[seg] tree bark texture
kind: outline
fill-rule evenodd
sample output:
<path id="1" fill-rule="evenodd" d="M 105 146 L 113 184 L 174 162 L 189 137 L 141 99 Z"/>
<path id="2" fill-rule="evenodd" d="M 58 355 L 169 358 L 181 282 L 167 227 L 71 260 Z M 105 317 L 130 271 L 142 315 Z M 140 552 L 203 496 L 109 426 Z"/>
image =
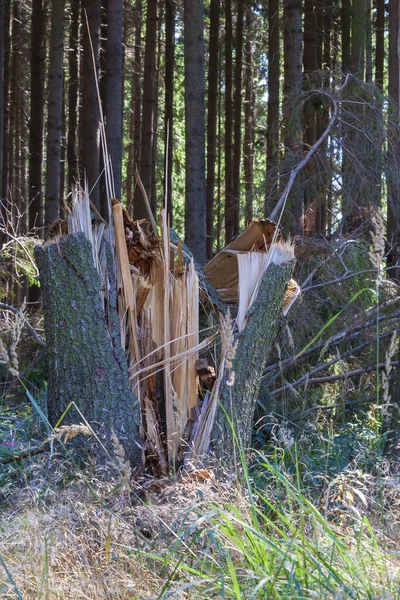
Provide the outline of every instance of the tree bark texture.
<path id="1" fill-rule="evenodd" d="M 221 458 L 227 457 L 232 462 L 235 451 L 236 444 L 230 421 L 234 424 L 236 434 L 243 449 L 247 449 L 250 445 L 254 414 L 263 372 L 277 331 L 278 321 L 281 310 L 286 287 L 291 277 L 294 265 L 293 260 L 279 266 L 273 264 L 269 267 L 264 275 L 259 293 L 255 302 L 248 313 L 248 321 L 243 331 L 235 337 L 236 350 L 232 363 L 232 369 L 226 371 L 219 393 L 219 405 L 211 439 L 215 452 Z"/>
<path id="2" fill-rule="evenodd" d="M 116 332 L 111 340 L 106 324 L 100 294 L 100 278 L 93 264 L 91 243 L 81 234 L 74 234 L 56 243 L 35 248 L 35 255 L 40 274 L 49 368 L 48 396 L 49 421 L 54 425 L 70 402 L 74 402 L 88 421 L 102 424 L 107 438 L 113 428 L 130 458 L 138 463 L 141 457 L 139 429 L 140 423 L 140 407 L 137 399 L 132 395 L 128 378 L 127 361 Z M 67 417 L 70 423 L 80 418 L 72 408 Z M 115 316 L 115 296 L 108 309 Z M 99 425 L 92 425 L 97 430 Z M 119 331 L 118 326 L 112 330 Z"/>
<path id="3" fill-rule="evenodd" d="M 68 64 L 69 68 L 68 95 L 68 123 L 67 146 L 68 180 L 68 192 L 79 181 L 77 150 L 78 103 L 79 91 L 79 51 L 80 47 L 79 40 L 79 26 L 80 0 L 71 0 L 71 20 L 69 42 Z"/>
<path id="4" fill-rule="evenodd" d="M 82 155 L 81 166 L 85 180 L 87 179 L 91 200 L 100 212 L 100 186 L 98 181 L 100 170 L 100 114 L 95 77 L 100 75 L 100 41 L 101 19 L 101 5 L 100 0 L 83 0 L 82 7 L 83 54 L 82 77 L 82 114 L 80 135 L 82 146 Z"/>
<path id="5" fill-rule="evenodd" d="M 388 174 L 388 191 L 387 240 L 391 249 L 387 258 L 387 266 L 394 266 L 399 258 L 400 252 L 400 163 L 400 129 L 399 124 L 400 108 L 400 4 L 395 0 L 391 0 L 389 7 L 389 84 L 388 89 L 391 102 L 390 108 L 389 135 L 389 150 L 391 168 Z M 400 278 L 400 268 L 390 271 L 391 277 Z"/>
<path id="6" fill-rule="evenodd" d="M 2 190 L 3 170 L 3 141 L 4 119 L 4 38 L 3 34 L 4 28 L 5 6 L 5 0 L 0 0 L 0 33 L 1 31 L 0 40 L 0 190 Z"/>
<path id="7" fill-rule="evenodd" d="M 191 250 L 195 258 L 201 265 L 205 265 L 206 257 L 206 191 L 205 168 L 205 90 L 204 73 L 203 0 L 184 0 L 184 50 L 185 72 L 185 131 L 186 180 L 185 187 L 186 192 L 185 215 L 185 241 Z"/>
<path id="8" fill-rule="evenodd" d="M 166 164 L 165 180 L 166 190 L 163 192 L 166 199 L 168 213 L 171 227 L 173 226 L 173 136 L 174 114 L 174 81 L 175 59 L 175 5 L 174 0 L 166 0 L 165 11 L 165 125 L 165 148 L 167 161 Z"/>
<path id="9" fill-rule="evenodd" d="M 49 73 L 48 78 L 48 126 L 46 168 L 45 216 L 45 225 L 47 226 L 59 218 L 60 200 L 59 194 L 60 186 L 61 135 L 62 131 L 63 60 L 64 42 L 64 13 L 65 5 L 64 0 L 53 0 L 52 5 Z"/>
<path id="10" fill-rule="evenodd" d="M 291 112 L 288 108 L 292 94 L 296 94 L 301 90 L 302 82 L 302 5 L 301 0 L 284 0 L 284 95 L 283 116 L 285 123 L 285 171 L 290 171 L 300 162 L 303 156 L 302 149 L 302 126 L 300 114 L 291 118 Z M 292 235 L 303 235 L 304 215 L 304 206 L 301 182 L 298 177 L 289 195 L 284 218 L 288 223 Z"/>
<path id="11" fill-rule="evenodd" d="M 241 142 L 242 132 L 242 78 L 243 56 L 243 39 L 244 17 L 244 0 L 237 0 L 236 46 L 235 49 L 235 82 L 234 105 L 234 131 L 233 162 L 232 166 L 233 176 L 232 194 L 233 222 L 233 236 L 235 237 L 239 234 L 240 226 L 240 185 L 241 163 L 241 156 L 242 146 Z"/>
<path id="12" fill-rule="evenodd" d="M 146 29 L 145 55 L 144 64 L 143 97 L 143 109 L 141 141 L 141 150 L 140 173 L 141 179 L 152 209 L 154 210 L 156 205 L 156 199 L 151 197 L 153 174 L 154 167 L 153 162 L 154 126 L 154 121 L 156 98 L 155 94 L 156 68 L 157 32 L 158 8 L 157 0 L 149 0 L 147 6 Z M 135 202 L 135 206 L 134 219 L 148 218 L 148 216 L 144 200 L 140 195 L 140 201 Z"/>
<path id="13" fill-rule="evenodd" d="M 279 92 L 280 62 L 280 40 L 279 17 L 279 0 L 269 0 L 268 5 L 268 25 L 269 29 L 268 48 L 268 96 L 267 119 L 267 140 L 266 163 L 266 182 L 264 216 L 267 217 L 272 211 L 278 198 L 279 189 L 278 184 L 279 133 Z"/>
<path id="14" fill-rule="evenodd" d="M 251 36 L 252 32 L 253 16 L 251 8 L 248 8 L 246 12 L 246 31 L 245 54 L 244 79 L 245 95 L 245 105 L 244 107 L 245 119 L 243 153 L 243 163 L 245 191 L 245 217 L 246 223 L 252 222 L 253 216 L 253 192 L 254 138 L 254 106 L 253 73 L 253 57 Z"/>
<path id="15" fill-rule="evenodd" d="M 212 0 L 210 7 L 210 29 L 209 52 L 208 79 L 208 104 L 207 127 L 207 179 L 206 186 L 207 220 L 206 225 L 207 233 L 206 250 L 207 260 L 211 259 L 213 254 L 214 228 L 214 203 L 215 181 L 215 169 L 217 161 L 217 128 L 218 106 L 218 85 L 219 63 L 219 28 L 221 7 L 220 0 Z"/>
<path id="16" fill-rule="evenodd" d="M 123 75 L 122 71 L 123 61 L 123 0 L 108 0 L 108 19 L 106 55 L 105 101 L 105 122 L 109 155 L 111 160 L 115 194 L 116 198 L 121 198 L 122 158 L 122 87 Z"/>
<path id="17" fill-rule="evenodd" d="M 233 238 L 234 222 L 233 178 L 233 149 L 232 144 L 233 122 L 232 83 L 232 75 L 233 71 L 232 60 L 233 32 L 232 34 L 232 5 L 231 0 L 225 0 L 225 145 L 225 244 L 228 245 Z"/>

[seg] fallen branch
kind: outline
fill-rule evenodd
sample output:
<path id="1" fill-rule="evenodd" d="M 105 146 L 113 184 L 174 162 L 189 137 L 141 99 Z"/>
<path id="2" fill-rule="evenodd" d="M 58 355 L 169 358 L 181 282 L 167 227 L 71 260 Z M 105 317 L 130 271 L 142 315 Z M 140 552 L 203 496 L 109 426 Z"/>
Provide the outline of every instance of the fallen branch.
<path id="1" fill-rule="evenodd" d="M 369 372 L 379 369 L 379 370 L 385 368 L 386 363 L 380 363 L 365 368 L 361 368 L 351 371 L 347 371 L 340 374 L 322 377 L 312 378 L 305 381 L 291 383 L 271 392 L 271 396 L 276 396 L 280 395 L 284 392 L 292 389 L 299 386 L 302 383 L 309 385 L 314 385 L 322 383 L 328 383 L 339 380 L 357 376 Z M 398 366 L 400 363 L 400 361 L 393 361 L 389 364 L 392 366 Z"/>
<path id="2" fill-rule="evenodd" d="M 30 333 L 34 338 L 38 345 L 43 346 L 41 347 L 46 347 L 46 343 L 40 336 L 26 318 L 21 314 L 20 310 L 10 305 L 0 302 L 0 309 L 9 311 L 17 315 L 21 319 L 23 323 Z"/>
<path id="3" fill-rule="evenodd" d="M 302 383 L 310 380 L 310 377 L 320 372 L 325 370 L 344 359 L 354 354 L 371 345 L 377 341 L 376 338 L 374 338 L 355 347 L 326 363 L 321 364 L 309 371 L 304 375 L 291 384 L 291 387 L 296 387 Z M 396 328 L 395 330 L 387 332 L 383 334 L 378 338 L 378 343 L 383 339 L 393 335 L 393 333 L 398 331 Z M 271 381 L 275 380 L 277 376 L 274 376 Z"/>
<path id="4" fill-rule="evenodd" d="M 308 163 L 313 156 L 325 141 L 329 135 L 338 116 L 338 103 L 335 98 L 329 95 L 333 108 L 333 113 L 328 125 L 322 135 L 310 149 L 302 161 L 291 171 L 289 180 L 283 191 L 277 204 L 273 210 L 269 218 L 272 220 L 276 220 L 280 212 L 284 207 L 287 198 L 297 176 Z M 349 75 L 347 74 L 344 82 L 336 94 L 337 95 L 342 91 L 347 84 Z"/>
<path id="5" fill-rule="evenodd" d="M 22 452 L 17 455 L 13 455 L 0 459 L 0 464 L 8 464 L 13 462 L 22 460 L 45 452 L 48 450 L 49 443 L 50 442 L 46 441 L 39 446 L 34 447 L 26 450 Z"/>
<path id="6" fill-rule="evenodd" d="M 381 315 L 377 320 L 376 318 L 354 325 L 350 328 L 334 335 L 331 339 L 324 342 L 321 342 L 303 352 L 299 351 L 296 355 L 270 365 L 264 370 L 263 379 L 267 378 L 269 373 L 279 370 L 279 375 L 285 370 L 295 365 L 299 360 L 303 360 L 325 348 L 327 349 L 340 344 L 344 340 L 349 341 L 359 336 L 361 331 L 368 328 L 368 327 L 375 326 L 377 322 L 381 323 L 383 321 L 397 319 L 400 317 L 400 310 L 390 315 Z M 271 380 L 275 379 L 277 376 L 272 376 Z"/>
<path id="7" fill-rule="evenodd" d="M 323 287 L 331 285 L 340 283 L 351 278 L 364 274 L 371 273 L 376 273 L 376 269 L 368 269 L 352 273 L 346 274 L 340 277 L 330 281 L 323 282 L 306 287 L 301 289 L 301 293 L 303 294 L 306 292 Z M 388 267 L 382 270 L 387 271 L 394 268 L 398 268 L 395 266 L 393 267 Z"/>

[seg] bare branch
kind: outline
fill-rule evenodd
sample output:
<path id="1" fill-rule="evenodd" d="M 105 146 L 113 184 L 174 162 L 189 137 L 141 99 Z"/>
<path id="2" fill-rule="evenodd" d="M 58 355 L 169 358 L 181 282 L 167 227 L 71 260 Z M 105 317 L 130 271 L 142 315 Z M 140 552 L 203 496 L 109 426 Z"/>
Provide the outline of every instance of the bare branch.
<path id="1" fill-rule="evenodd" d="M 302 383 L 309 385 L 314 385 L 322 383 L 327 383 L 343 379 L 345 379 L 373 371 L 378 368 L 379 369 L 385 368 L 385 363 L 380 363 L 377 365 L 372 365 L 368 367 L 345 372 L 340 374 L 327 376 L 323 377 L 319 377 L 308 379 L 307 381 L 295 382 L 286 385 L 271 392 L 271 396 L 276 396 L 280 395 L 284 392 L 292 389 L 296 387 Z M 389 364 L 392 366 L 398 366 L 400 363 L 399 361 L 393 361 Z"/>
<path id="2" fill-rule="evenodd" d="M 40 336 L 26 318 L 21 314 L 20 310 L 10 305 L 0 302 L 0 309 L 9 311 L 17 315 L 22 319 L 23 323 L 30 333 L 34 338 L 38 345 L 43 346 L 41 347 L 46 347 L 46 343 Z"/>
<path id="3" fill-rule="evenodd" d="M 333 107 L 333 112 L 328 125 L 322 135 L 312 147 L 302 161 L 291 171 L 289 180 L 277 204 L 273 210 L 269 218 L 275 221 L 281 209 L 283 211 L 287 198 L 297 176 L 308 163 L 313 156 L 325 141 L 329 135 L 336 121 L 338 114 L 338 103 L 334 97 L 329 96 Z M 344 89 L 347 84 L 350 75 L 347 74 L 344 82 L 337 92 L 336 96 Z"/>

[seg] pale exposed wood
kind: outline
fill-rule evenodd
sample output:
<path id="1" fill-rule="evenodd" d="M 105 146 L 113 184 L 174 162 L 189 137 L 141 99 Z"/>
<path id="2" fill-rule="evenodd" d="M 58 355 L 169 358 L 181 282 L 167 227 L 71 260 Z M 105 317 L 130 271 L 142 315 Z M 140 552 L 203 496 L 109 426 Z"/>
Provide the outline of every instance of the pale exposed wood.
<path id="1" fill-rule="evenodd" d="M 128 255 L 125 237 L 125 233 L 123 219 L 123 209 L 121 203 L 115 203 L 113 208 L 116 251 L 118 258 L 119 270 L 121 282 L 121 288 L 128 319 L 130 338 L 130 351 L 131 359 L 138 363 L 140 356 L 136 328 L 135 299 Z"/>

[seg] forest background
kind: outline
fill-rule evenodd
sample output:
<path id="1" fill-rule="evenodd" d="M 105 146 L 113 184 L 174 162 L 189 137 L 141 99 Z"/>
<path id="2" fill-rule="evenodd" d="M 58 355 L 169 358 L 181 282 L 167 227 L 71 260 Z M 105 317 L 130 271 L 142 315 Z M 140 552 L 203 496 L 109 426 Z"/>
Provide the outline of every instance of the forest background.
<path id="1" fill-rule="evenodd" d="M 230 597 L 398 597 L 399 565 L 394 550 L 399 538 L 398 484 L 400 379 L 399 374 L 400 86 L 400 3 L 396 0 L 220 0 L 25 0 L 0 0 L 0 136 L 1 242 L 0 287 L 2 315 L 0 441 L 2 504 L 7 510 L 1 527 L 28 539 L 31 534 L 20 516 L 33 505 L 40 510 L 32 538 L 44 552 L 41 564 L 32 545 L 27 572 L 19 569 L 21 545 L 0 545 L 11 567 L 0 583 L 10 594 L 33 587 L 39 596 L 51 579 L 56 598 L 77 597 L 56 573 L 63 550 L 57 541 L 48 553 L 42 502 L 57 531 L 61 503 L 71 505 L 78 525 L 90 532 L 74 549 L 65 572 L 95 597 L 127 598 L 124 586 L 141 584 L 149 597 L 166 597 L 184 582 L 194 599 L 223 593 Z M 42 334 L 41 316 L 33 308 L 41 302 L 31 243 L 35 236 L 45 240 L 62 229 L 75 183 L 87 184 L 97 216 L 107 218 L 107 190 L 101 132 L 104 124 L 115 192 L 134 219 L 149 218 L 145 195 L 156 218 L 165 204 L 172 224 L 202 266 L 257 218 L 278 219 L 282 208 L 281 231 L 295 240 L 295 276 L 303 292 L 295 310 L 283 320 L 263 377 L 252 442 L 263 455 L 243 466 L 248 494 L 238 509 L 227 488 L 181 480 L 172 490 L 182 492 L 181 504 L 169 496 L 163 501 L 181 514 L 205 496 L 214 505 L 224 498 L 223 517 L 200 513 L 188 524 L 156 509 L 135 516 L 134 532 L 123 520 L 122 510 L 137 497 L 116 440 L 117 487 L 105 483 L 105 475 L 94 467 L 87 497 L 80 487 L 84 477 L 73 461 L 54 460 L 50 477 L 43 457 L 23 452 L 46 434 L 37 409 L 45 404 L 46 371 L 42 338 L 23 328 L 27 316 Z M 90 578 L 81 559 L 94 547 L 96 583 Z M 105 498 L 112 498 L 112 528 L 105 510 Z M 192 561 L 189 537 L 204 560 Z M 161 560 L 164 570 L 159 579 L 152 561 Z M 86 525 L 98 518 L 99 536 Z M 145 566 L 132 558 L 139 547 Z M 154 498 L 147 481 L 140 491 Z M 263 507 L 252 501 L 254 489 Z M 119 568 L 109 571 L 115 556 Z M 264 561 L 266 545 L 272 550 Z M 54 505 L 46 498 L 54 493 Z"/>

